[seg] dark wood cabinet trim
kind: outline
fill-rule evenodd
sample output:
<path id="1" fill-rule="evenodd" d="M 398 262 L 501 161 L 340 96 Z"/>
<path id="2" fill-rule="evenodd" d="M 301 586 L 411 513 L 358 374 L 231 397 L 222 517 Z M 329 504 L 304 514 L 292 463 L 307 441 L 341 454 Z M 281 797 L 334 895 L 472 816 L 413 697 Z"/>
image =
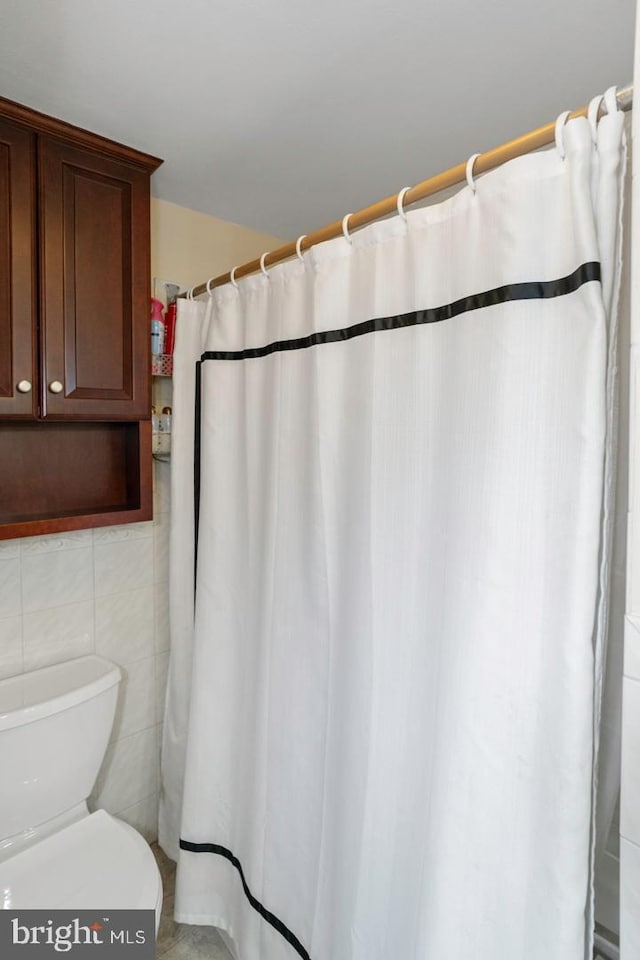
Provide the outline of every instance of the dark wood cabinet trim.
<path id="1" fill-rule="evenodd" d="M 32 132 L 6 120 L 0 114 L 0 142 L 7 161 L 4 175 L 0 175 L 3 202 L 0 206 L 0 245 L 2 261 L 0 265 L 0 332 L 0 379 L 3 383 L 0 398 L 0 417 L 33 419 L 38 414 L 37 315 L 38 278 L 37 270 L 36 211 L 36 138 Z M 28 379 L 32 384 L 31 393 L 20 393 L 17 389 L 17 382 Z"/>
<path id="2" fill-rule="evenodd" d="M 146 153 L 124 145 L 61 120 L 46 115 L 0 96 L 0 115 L 24 126 L 33 132 L 44 134 L 90 149 L 107 157 L 119 159 L 138 166 L 150 174 L 162 164 L 162 160 Z"/>

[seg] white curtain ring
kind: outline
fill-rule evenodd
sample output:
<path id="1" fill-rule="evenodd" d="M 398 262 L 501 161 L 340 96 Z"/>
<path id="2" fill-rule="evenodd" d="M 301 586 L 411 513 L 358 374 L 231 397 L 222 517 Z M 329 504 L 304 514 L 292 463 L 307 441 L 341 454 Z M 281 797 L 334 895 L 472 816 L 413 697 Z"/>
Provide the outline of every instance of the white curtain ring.
<path id="1" fill-rule="evenodd" d="M 352 214 L 348 213 L 343 217 L 342 224 L 342 231 L 345 238 L 349 244 L 352 244 L 352 239 L 348 230 L 348 222 Z"/>
<path id="2" fill-rule="evenodd" d="M 303 261 L 303 257 L 302 253 L 301 248 L 302 241 L 306 238 L 307 235 L 302 235 L 298 237 L 295 245 L 296 249 L 296 254 L 299 260 Z"/>
<path id="3" fill-rule="evenodd" d="M 210 299 L 213 295 L 213 292 L 211 288 L 211 283 L 214 279 L 214 277 L 210 277 L 206 284 L 206 291 Z"/>
<path id="4" fill-rule="evenodd" d="M 591 135 L 593 143 L 596 144 L 597 140 L 597 127 L 599 118 L 600 108 L 604 99 L 604 95 L 596 95 L 590 102 L 588 107 L 587 116 L 591 131 Z"/>
<path id="5" fill-rule="evenodd" d="M 612 86 L 606 90 L 603 96 L 607 114 L 610 115 L 619 111 L 616 93 L 617 93 L 617 86 Z"/>
<path id="6" fill-rule="evenodd" d="M 194 286 L 190 286 L 188 290 L 187 295 L 187 299 L 189 300 L 193 300 L 193 294 Z"/>
<path id="7" fill-rule="evenodd" d="M 265 266 L 265 259 L 269 252 L 262 254 L 260 258 L 260 269 L 264 276 L 269 280 L 269 275 Z"/>
<path id="8" fill-rule="evenodd" d="M 560 157 L 564 160 L 566 155 L 563 132 L 566 121 L 570 114 L 570 111 L 564 111 L 557 118 L 555 126 L 555 140 L 556 148 Z"/>
<path id="9" fill-rule="evenodd" d="M 406 212 L 404 208 L 404 199 L 407 193 L 411 188 L 409 187 L 405 187 L 397 194 L 397 210 L 398 214 L 406 224 L 407 220 L 407 216 Z"/>
<path id="10" fill-rule="evenodd" d="M 481 154 L 479 153 L 475 153 L 469 157 L 466 166 L 466 177 L 467 183 L 472 192 L 475 194 L 477 189 L 473 174 L 473 167 L 476 160 Z"/>
<path id="11" fill-rule="evenodd" d="M 230 282 L 236 289 L 238 288 L 238 284 L 236 280 L 235 279 L 235 274 L 238 268 L 238 266 L 234 266 L 230 272 Z"/>

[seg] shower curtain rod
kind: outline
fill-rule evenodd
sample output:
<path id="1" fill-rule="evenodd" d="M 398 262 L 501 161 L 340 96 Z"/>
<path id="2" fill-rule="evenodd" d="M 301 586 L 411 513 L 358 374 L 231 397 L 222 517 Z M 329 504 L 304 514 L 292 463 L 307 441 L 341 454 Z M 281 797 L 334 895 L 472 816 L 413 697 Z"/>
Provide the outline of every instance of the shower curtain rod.
<path id="1" fill-rule="evenodd" d="M 510 160 L 548 145 L 554 142 L 556 121 L 554 121 L 477 156 L 473 165 L 473 175 L 477 176 Z M 341 236 L 343 232 L 343 221 L 339 220 L 313 232 L 297 242 L 293 241 L 233 269 L 234 279 L 245 276 L 291 258 L 298 253 L 298 248 L 302 251 L 322 242 Z M 466 161 L 422 182 L 405 191 L 402 201 L 403 208 L 451 187 L 466 180 Z M 394 194 L 348 216 L 348 232 L 359 228 L 397 211 L 399 194 Z M 188 292 L 179 295 L 195 297 L 213 288 L 230 283 L 233 278 L 230 271 L 191 288 Z M 633 84 L 618 89 L 616 94 L 619 110 L 630 111 L 633 105 Z M 588 106 L 569 113 L 567 120 L 588 115 Z M 606 113 L 603 101 L 600 107 L 600 113 Z"/>

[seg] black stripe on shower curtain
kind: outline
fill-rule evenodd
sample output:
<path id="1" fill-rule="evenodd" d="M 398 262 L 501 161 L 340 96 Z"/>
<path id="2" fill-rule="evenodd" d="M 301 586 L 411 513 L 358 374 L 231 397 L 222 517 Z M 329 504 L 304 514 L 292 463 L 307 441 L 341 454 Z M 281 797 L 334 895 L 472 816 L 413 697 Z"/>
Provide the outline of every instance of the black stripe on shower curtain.
<path id="1" fill-rule="evenodd" d="M 180 849 L 196 853 L 211 853 L 219 855 L 228 860 L 236 869 L 239 873 L 244 892 L 250 904 L 284 939 L 288 941 L 298 955 L 305 960 L 311 960 L 310 955 L 292 931 L 276 916 L 264 907 L 251 892 L 247 884 L 240 861 L 229 849 L 217 844 L 207 843 L 193 843 L 180 839 Z"/>
<path id="2" fill-rule="evenodd" d="M 600 262 L 586 262 L 569 275 L 555 280 L 526 282 L 509 284 L 463 298 L 441 306 L 387 317 L 371 319 L 348 327 L 314 333 L 304 337 L 273 342 L 261 347 L 235 351 L 205 351 L 196 363 L 195 394 L 194 491 L 195 562 L 197 567 L 197 555 L 200 497 L 201 392 L 202 365 L 206 360 L 231 361 L 262 358 L 274 353 L 303 349 L 318 345 L 346 341 L 371 333 L 439 322 L 456 317 L 466 312 L 512 301 L 556 298 L 574 292 L 584 284 L 601 279 Z"/>
<path id="3" fill-rule="evenodd" d="M 206 351 L 202 354 L 200 363 L 208 360 L 231 361 L 261 358 L 276 353 L 308 348 L 316 345 L 347 341 L 366 334 L 444 321 L 474 310 L 514 301 L 546 299 L 559 297 L 573 292 L 587 282 L 600 281 L 601 275 L 600 264 L 596 262 L 587 262 L 578 267 L 572 274 L 556 280 L 527 282 L 510 284 L 465 297 L 442 306 L 386 317 L 373 319 L 339 329 L 317 332 L 304 337 L 273 342 L 264 346 L 236 351 Z"/>
<path id="4" fill-rule="evenodd" d="M 316 332 L 304 337 L 278 341 L 259 347 L 236 351 L 205 351 L 196 363 L 194 468 L 195 564 L 197 568 L 198 535 L 200 499 L 201 402 L 202 364 L 208 360 L 227 361 L 258 359 L 279 352 L 298 350 L 329 343 L 344 342 L 371 333 L 445 321 L 470 311 L 514 301 L 551 299 L 572 293 L 585 284 L 602 279 L 599 262 L 586 262 L 569 275 L 552 281 L 537 281 L 509 284 L 463 298 L 442 306 L 386 317 L 373 319 L 338 329 Z M 249 889 L 239 860 L 228 848 L 212 843 L 195 843 L 180 839 L 180 848 L 195 853 L 212 853 L 226 858 L 238 871 L 246 897 L 253 908 L 290 943 L 297 954 L 304 960 L 311 960 L 309 953 L 286 925 L 255 898 Z"/>

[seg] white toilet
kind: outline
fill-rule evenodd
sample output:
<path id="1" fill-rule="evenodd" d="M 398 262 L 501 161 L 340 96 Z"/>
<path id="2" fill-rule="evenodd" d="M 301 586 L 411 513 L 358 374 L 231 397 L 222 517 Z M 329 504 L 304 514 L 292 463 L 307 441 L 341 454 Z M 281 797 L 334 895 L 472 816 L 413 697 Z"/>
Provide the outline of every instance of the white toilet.
<path id="1" fill-rule="evenodd" d="M 117 666 L 97 656 L 89 656 L 0 681 L 0 879 L 1 909 L 155 909 L 158 927 L 162 902 L 162 884 L 156 861 L 147 843 L 133 828 L 102 810 L 89 814 L 86 801 L 93 787 L 106 750 L 114 718 L 121 672 Z"/>

